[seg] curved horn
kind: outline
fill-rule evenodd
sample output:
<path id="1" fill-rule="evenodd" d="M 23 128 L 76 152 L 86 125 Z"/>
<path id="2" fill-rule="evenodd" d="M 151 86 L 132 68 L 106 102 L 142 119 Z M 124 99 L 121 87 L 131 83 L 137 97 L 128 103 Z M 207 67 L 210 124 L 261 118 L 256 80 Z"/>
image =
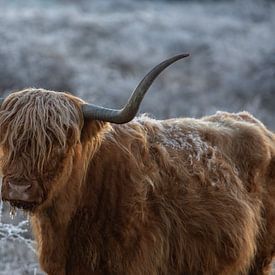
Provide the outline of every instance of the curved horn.
<path id="1" fill-rule="evenodd" d="M 135 116 L 139 108 L 141 102 L 145 94 L 153 82 L 160 73 L 166 68 L 173 63 L 185 57 L 189 56 L 189 54 L 180 54 L 166 60 L 161 63 L 153 68 L 143 79 L 139 84 L 130 97 L 126 105 L 122 109 L 118 110 L 106 108 L 99 106 L 91 104 L 85 104 L 82 106 L 83 114 L 85 118 L 91 118 L 97 120 L 106 121 L 119 124 L 126 123 L 132 120 Z"/>
<path id="2" fill-rule="evenodd" d="M 2 104 L 4 102 L 4 98 L 0 98 L 0 108 Z"/>

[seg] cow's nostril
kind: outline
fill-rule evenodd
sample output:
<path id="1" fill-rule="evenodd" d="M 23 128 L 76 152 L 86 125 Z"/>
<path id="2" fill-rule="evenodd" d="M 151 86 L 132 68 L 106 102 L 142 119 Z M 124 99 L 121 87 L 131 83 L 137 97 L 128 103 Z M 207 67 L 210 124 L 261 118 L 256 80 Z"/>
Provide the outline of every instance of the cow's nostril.
<path id="1" fill-rule="evenodd" d="M 31 184 L 27 184 L 21 185 L 16 184 L 9 181 L 8 184 L 9 188 L 19 193 L 22 193 L 27 191 L 31 186 Z"/>

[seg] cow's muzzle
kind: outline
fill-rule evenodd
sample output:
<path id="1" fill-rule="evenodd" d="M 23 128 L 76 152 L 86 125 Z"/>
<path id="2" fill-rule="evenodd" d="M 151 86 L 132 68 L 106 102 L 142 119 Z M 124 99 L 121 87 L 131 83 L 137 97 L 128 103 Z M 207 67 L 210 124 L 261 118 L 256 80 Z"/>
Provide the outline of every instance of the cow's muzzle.
<path id="1" fill-rule="evenodd" d="M 15 207 L 21 208 L 25 210 L 31 210 L 35 208 L 36 206 L 42 202 L 42 196 L 40 187 L 36 184 L 31 183 L 19 182 L 7 179 L 3 179 L 1 194 L 2 194 L 2 200 L 10 202 L 11 205 Z"/>

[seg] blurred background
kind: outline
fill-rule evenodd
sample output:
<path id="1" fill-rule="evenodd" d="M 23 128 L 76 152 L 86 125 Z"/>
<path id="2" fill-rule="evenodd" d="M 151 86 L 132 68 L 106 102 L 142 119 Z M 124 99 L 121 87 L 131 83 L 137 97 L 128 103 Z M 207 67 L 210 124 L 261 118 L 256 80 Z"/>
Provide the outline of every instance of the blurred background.
<path id="1" fill-rule="evenodd" d="M 247 110 L 261 120 L 271 129 L 275 130 L 275 2 L 264 0 L 227 0 L 222 1 L 206 0 L 197 1 L 147 0 L 32 0 L 0 0 L 0 96 L 28 87 L 39 87 L 59 91 L 68 91 L 96 104 L 117 108 L 122 106 L 143 76 L 155 65 L 167 58 L 186 51 L 192 55 L 187 59 L 180 61 L 165 71 L 156 81 L 144 99 L 141 110 L 157 118 L 169 118 L 177 116 L 187 116 L 198 117 L 222 110 L 234 112 Z M 41 274 L 33 248 L 35 244 L 29 231 L 27 218 L 21 212 L 12 220 L 9 214 L 8 206 L 0 203 L 0 275 L 23 274 Z"/>

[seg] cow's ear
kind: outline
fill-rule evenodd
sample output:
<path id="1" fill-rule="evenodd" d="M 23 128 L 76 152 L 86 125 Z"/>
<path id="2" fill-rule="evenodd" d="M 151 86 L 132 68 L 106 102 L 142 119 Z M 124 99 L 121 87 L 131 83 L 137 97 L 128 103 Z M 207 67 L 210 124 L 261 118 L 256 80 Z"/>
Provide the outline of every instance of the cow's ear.
<path id="1" fill-rule="evenodd" d="M 72 146 L 79 142 L 79 141 L 81 137 L 81 129 L 78 128 L 80 127 L 76 127 L 72 126 L 68 129 L 67 134 L 67 142 L 69 146 Z"/>
<path id="2" fill-rule="evenodd" d="M 84 122 L 81 129 L 81 142 L 85 142 L 85 140 L 89 140 L 93 138 L 98 136 L 103 128 L 105 128 L 107 124 L 106 122 L 95 120 L 88 118 L 84 118 Z"/>

